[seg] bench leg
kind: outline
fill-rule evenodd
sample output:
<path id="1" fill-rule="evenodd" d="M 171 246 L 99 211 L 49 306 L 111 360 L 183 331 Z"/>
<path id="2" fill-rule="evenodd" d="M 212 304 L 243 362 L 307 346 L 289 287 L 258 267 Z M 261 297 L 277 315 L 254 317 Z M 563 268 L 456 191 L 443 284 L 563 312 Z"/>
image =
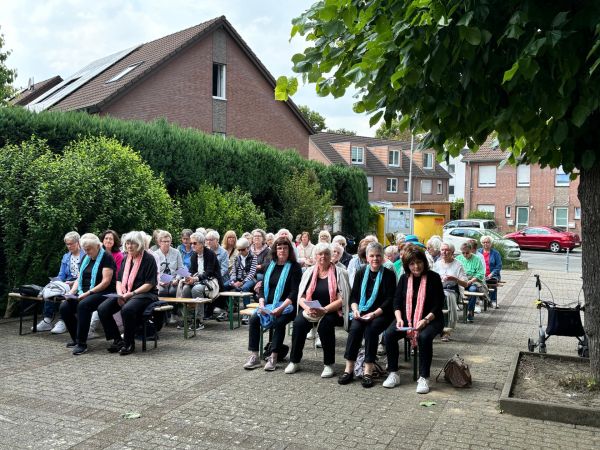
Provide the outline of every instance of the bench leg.
<path id="1" fill-rule="evenodd" d="M 229 297 L 227 298 L 228 304 L 228 310 L 229 320 L 230 330 L 234 330 L 234 325 L 233 321 L 234 321 L 233 315 L 234 309 L 234 299 L 233 297 Z"/>
<path id="2" fill-rule="evenodd" d="M 418 361 L 419 355 L 418 346 L 414 348 L 413 365 L 413 381 L 417 381 L 418 365 Z"/>
<path id="3" fill-rule="evenodd" d="M 184 332 L 184 339 L 188 339 L 188 313 L 187 309 L 188 309 L 186 304 L 184 304 L 182 310 L 182 316 Z"/>
<path id="4" fill-rule="evenodd" d="M 19 335 L 22 335 L 23 321 L 24 311 L 23 300 L 20 300 L 19 303 L 20 322 L 19 327 Z M 37 331 L 36 328 L 37 324 L 34 317 L 33 332 Z"/>
<path id="5" fill-rule="evenodd" d="M 260 328 L 259 351 L 259 358 L 262 362 L 264 352 L 264 348 L 263 350 L 264 344 L 263 336 L 264 330 L 262 326 Z"/>
<path id="6" fill-rule="evenodd" d="M 143 325 L 142 344 L 142 352 L 146 352 L 147 336 L 147 326 L 148 322 L 147 318 L 144 318 L 143 321 Z"/>

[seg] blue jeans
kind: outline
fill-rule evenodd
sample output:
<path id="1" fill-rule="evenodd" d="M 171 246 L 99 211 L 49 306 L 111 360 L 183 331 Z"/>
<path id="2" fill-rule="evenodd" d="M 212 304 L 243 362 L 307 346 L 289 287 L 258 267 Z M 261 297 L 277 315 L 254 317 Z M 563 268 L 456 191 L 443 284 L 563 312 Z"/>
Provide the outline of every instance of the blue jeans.
<path id="1" fill-rule="evenodd" d="M 52 301 L 45 300 L 44 302 L 43 309 L 43 314 L 44 318 L 47 318 L 52 319 L 54 316 L 60 304 L 56 302 Z"/>
<path id="2" fill-rule="evenodd" d="M 470 312 L 474 312 L 477 297 L 471 296 L 470 298 L 469 296 L 468 311 Z M 473 284 L 467 288 L 467 291 L 472 292 L 480 292 L 480 291 L 479 287 Z"/>

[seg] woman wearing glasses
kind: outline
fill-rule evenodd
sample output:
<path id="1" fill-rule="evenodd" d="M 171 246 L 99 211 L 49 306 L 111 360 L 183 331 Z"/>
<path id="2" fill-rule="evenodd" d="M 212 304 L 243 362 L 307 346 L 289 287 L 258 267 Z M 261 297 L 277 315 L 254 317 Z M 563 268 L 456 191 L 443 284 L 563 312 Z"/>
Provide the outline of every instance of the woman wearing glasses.
<path id="1" fill-rule="evenodd" d="M 158 256 L 159 274 L 159 296 L 176 297 L 177 286 L 179 277 L 174 273 L 183 267 L 183 259 L 181 253 L 171 246 L 172 240 L 171 234 L 167 231 L 161 230 L 157 236 L 158 248 L 154 253 Z M 166 280 L 163 275 L 173 276 L 172 280 Z"/>
<path id="2" fill-rule="evenodd" d="M 467 284 L 466 289 L 471 292 L 484 292 L 485 269 L 481 259 L 472 253 L 471 245 L 467 242 L 466 242 L 461 245 L 461 255 L 458 255 L 456 259 L 463 265 L 467 276 Z M 476 301 L 476 297 L 472 296 L 469 299 L 467 310 L 467 321 L 472 324 L 474 320 L 474 314 Z"/>

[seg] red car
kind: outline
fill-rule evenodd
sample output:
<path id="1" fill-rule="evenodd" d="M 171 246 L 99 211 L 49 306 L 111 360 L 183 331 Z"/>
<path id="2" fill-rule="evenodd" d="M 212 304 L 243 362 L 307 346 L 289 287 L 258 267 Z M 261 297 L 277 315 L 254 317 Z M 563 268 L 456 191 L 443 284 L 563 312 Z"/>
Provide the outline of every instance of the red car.
<path id="1" fill-rule="evenodd" d="M 521 248 L 548 249 L 555 253 L 568 248 L 570 250 L 581 245 L 581 239 L 577 234 L 563 230 L 557 227 L 552 227 L 541 226 L 537 227 L 528 227 L 516 232 L 507 234 L 503 237 L 513 240 L 518 243 Z"/>

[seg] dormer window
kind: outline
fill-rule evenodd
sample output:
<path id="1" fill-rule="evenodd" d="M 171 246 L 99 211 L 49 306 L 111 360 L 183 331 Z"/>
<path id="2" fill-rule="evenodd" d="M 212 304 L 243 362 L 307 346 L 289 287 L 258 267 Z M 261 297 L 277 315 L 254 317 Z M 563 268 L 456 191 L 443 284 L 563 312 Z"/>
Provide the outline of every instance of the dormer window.
<path id="1" fill-rule="evenodd" d="M 354 164 L 364 164 L 364 147 L 355 146 L 351 146 L 351 163 Z"/>
<path id="2" fill-rule="evenodd" d="M 426 169 L 433 169 L 434 167 L 434 154 L 429 152 L 423 154 L 423 168 Z"/>
<path id="3" fill-rule="evenodd" d="M 399 162 L 400 152 L 397 150 L 389 150 L 388 153 L 388 165 L 392 167 L 399 167 Z"/>

